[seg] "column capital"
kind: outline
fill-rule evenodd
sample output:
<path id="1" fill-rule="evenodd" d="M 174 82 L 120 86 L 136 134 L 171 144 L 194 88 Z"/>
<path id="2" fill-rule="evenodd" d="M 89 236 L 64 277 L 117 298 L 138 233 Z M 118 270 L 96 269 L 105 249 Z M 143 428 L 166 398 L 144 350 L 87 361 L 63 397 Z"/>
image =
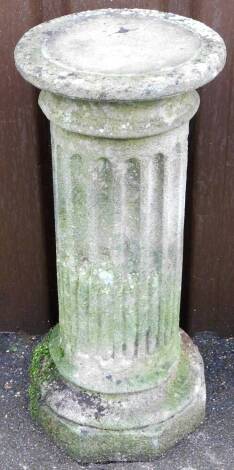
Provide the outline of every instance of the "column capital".
<path id="1" fill-rule="evenodd" d="M 42 110 L 49 120 L 58 126 L 64 129 L 76 133 L 96 137 L 119 139 L 128 139 L 146 137 L 157 135 L 181 126 L 191 119 L 197 111 L 200 101 L 198 93 L 193 91 L 170 97 L 158 100 L 139 102 L 117 102 L 95 101 L 68 98 L 46 91 L 41 91 L 39 98 L 39 104 Z"/>

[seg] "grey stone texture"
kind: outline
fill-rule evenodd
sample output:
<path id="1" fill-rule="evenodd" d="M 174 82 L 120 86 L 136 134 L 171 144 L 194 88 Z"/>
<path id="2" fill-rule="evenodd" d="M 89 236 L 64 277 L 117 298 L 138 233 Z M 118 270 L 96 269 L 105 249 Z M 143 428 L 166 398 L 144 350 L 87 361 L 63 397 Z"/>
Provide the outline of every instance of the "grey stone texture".
<path id="1" fill-rule="evenodd" d="M 119 463 L 82 465 L 70 458 L 61 448 L 57 447 L 49 437 L 31 418 L 28 408 L 28 387 L 29 383 L 28 368 L 31 358 L 32 351 L 41 339 L 22 334 L 8 333 L 0 333 L 0 398 L 1 402 L 0 411 L 0 436 L 1 440 L 0 455 L 1 470 L 129 470 L 231 470 L 234 466 L 234 451 L 233 447 L 234 425 L 234 409 L 233 405 L 234 385 L 234 338 L 220 338 L 214 334 L 204 332 L 193 338 L 194 343 L 198 346 L 205 364 L 205 374 L 207 390 L 207 399 L 206 416 L 200 427 L 180 441 L 177 445 L 161 456 L 150 462 Z"/>
<path id="2" fill-rule="evenodd" d="M 204 417 L 205 391 L 203 365 L 199 353 L 187 336 L 179 331 L 179 321 L 183 243 L 183 234 L 189 121 L 199 107 L 199 98 L 195 88 L 213 79 L 224 66 L 226 53 L 223 41 L 219 35 L 204 25 L 189 19 L 148 10 L 98 10 L 60 18 L 33 28 L 21 39 L 15 50 L 16 66 L 26 79 L 43 90 L 40 95 L 39 104 L 51 123 L 59 308 L 59 324 L 50 335 L 45 345 L 33 354 L 31 401 L 34 414 L 41 423 L 68 452 L 81 462 L 135 460 L 147 460 L 160 454 L 197 426 Z M 40 374 L 43 368 L 48 374 Z"/>
<path id="3" fill-rule="evenodd" d="M 185 17 L 153 10 L 127 9 L 118 10 L 106 9 L 79 13 L 65 16 L 37 26 L 26 33 L 17 46 L 15 55 L 17 68 L 25 78 L 39 88 L 72 98 L 80 98 L 100 100 L 150 100 L 193 90 L 212 80 L 223 68 L 226 55 L 224 42 L 218 34 L 202 23 Z"/>
<path id="4" fill-rule="evenodd" d="M 95 393 L 83 388 L 74 387 L 67 383 L 59 376 L 54 377 L 54 371 L 50 369 L 50 375 L 42 380 L 40 373 L 41 366 L 47 367 L 44 354 L 33 372 L 40 390 L 40 403 L 33 404 L 39 408 L 33 410 L 41 424 L 48 429 L 59 443 L 66 448 L 69 454 L 81 462 L 140 461 L 152 459 L 164 452 L 185 435 L 193 430 L 204 418 L 204 407 L 206 398 L 202 359 L 197 349 L 187 335 L 182 332 L 182 345 L 179 364 L 163 383 L 161 380 L 158 386 L 140 393 L 111 394 Z"/>

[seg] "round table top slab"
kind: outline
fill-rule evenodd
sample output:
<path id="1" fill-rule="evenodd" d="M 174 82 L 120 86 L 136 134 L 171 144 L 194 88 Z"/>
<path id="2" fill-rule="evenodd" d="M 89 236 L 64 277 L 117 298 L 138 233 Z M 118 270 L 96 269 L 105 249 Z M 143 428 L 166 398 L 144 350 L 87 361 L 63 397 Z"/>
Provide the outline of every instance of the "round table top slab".
<path id="1" fill-rule="evenodd" d="M 34 27 L 25 34 L 16 46 L 15 57 L 17 68 L 24 78 L 39 88 L 74 98 L 97 100 L 150 100 L 185 92 L 199 87 L 212 80 L 222 69 L 225 63 L 226 55 L 225 45 L 221 37 L 211 29 L 198 21 L 172 14 L 159 12 L 154 10 L 126 9 L 108 9 L 82 12 L 58 18 Z"/>

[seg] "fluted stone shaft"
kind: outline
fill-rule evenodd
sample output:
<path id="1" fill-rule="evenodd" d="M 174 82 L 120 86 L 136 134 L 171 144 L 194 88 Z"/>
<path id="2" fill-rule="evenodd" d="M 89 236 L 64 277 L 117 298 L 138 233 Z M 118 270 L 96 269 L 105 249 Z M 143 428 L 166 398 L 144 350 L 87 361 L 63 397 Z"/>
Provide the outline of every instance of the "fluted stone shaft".
<path id="1" fill-rule="evenodd" d="M 69 109 L 69 101 L 43 91 L 40 98 L 40 105 L 51 122 L 54 181 L 60 333 L 59 343 L 64 351 L 65 372 L 61 369 L 62 373 L 78 385 L 94 390 L 112 392 L 141 390 L 154 386 L 179 359 L 179 320 L 183 239 L 184 207 L 187 161 L 188 121 L 198 108 L 199 99 L 196 92 L 151 103 L 129 103 L 120 108 L 118 104 L 107 104 L 93 103 L 89 107 L 79 100 L 72 101 Z M 90 124 L 95 120 L 95 115 L 99 115 L 100 127 L 95 127 L 95 137 Z M 77 112 L 82 134 L 74 126 L 74 116 Z M 60 359 L 56 365 L 61 368 Z"/>
<path id="2" fill-rule="evenodd" d="M 206 399 L 203 364 L 200 354 L 188 336 L 179 329 L 183 236 L 189 121 L 198 109 L 199 99 L 196 89 L 212 80 L 223 68 L 226 55 L 224 43 L 218 34 L 199 22 L 173 14 L 147 10 L 118 10 L 106 9 L 68 15 L 37 26 L 25 34 L 16 47 L 15 55 L 17 68 L 27 80 L 41 89 L 39 104 L 51 123 L 59 309 L 59 323 L 34 353 L 31 378 L 31 412 L 50 434 L 80 462 L 94 462 L 148 460 L 163 452 L 198 425 L 204 417 Z"/>

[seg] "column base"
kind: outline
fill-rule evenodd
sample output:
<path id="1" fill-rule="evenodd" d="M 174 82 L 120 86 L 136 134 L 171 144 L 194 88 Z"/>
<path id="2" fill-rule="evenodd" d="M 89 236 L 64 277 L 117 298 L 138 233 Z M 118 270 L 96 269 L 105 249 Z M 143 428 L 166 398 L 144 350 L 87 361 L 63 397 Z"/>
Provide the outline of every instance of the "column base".
<path id="1" fill-rule="evenodd" d="M 127 394 L 100 394 L 85 390 L 65 381 L 59 374 L 50 356 L 48 344 L 49 340 L 48 336 L 35 350 L 31 368 L 30 404 L 32 414 L 61 447 L 65 448 L 70 455 L 81 463 L 120 461 L 145 461 L 154 459 L 199 425 L 204 417 L 205 409 L 205 389 L 204 372 L 202 359 L 197 348 L 185 333 L 181 331 L 181 356 L 176 371 L 171 379 L 156 388 L 142 392 Z"/>

